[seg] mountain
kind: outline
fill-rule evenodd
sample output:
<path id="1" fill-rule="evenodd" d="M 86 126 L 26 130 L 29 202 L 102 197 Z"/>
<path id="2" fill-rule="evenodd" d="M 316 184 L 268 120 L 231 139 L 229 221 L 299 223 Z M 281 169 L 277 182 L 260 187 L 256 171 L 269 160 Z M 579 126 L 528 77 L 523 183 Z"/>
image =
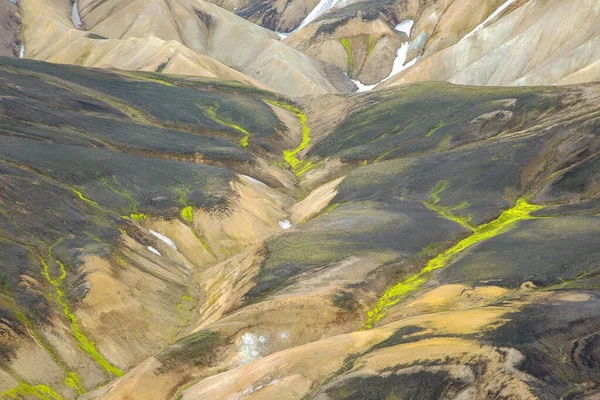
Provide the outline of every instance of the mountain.
<path id="1" fill-rule="evenodd" d="M 600 57 L 598 42 L 598 22 L 600 11 L 596 1 L 580 1 L 574 9 L 570 3 L 554 0 L 533 0 L 517 2 L 510 0 L 502 3 L 499 14 L 492 13 L 493 18 L 484 20 L 483 26 L 478 26 L 451 46 L 439 46 L 439 42 L 453 40 L 445 35 L 444 24 L 439 31 L 435 31 L 423 49 L 423 59 L 410 69 L 387 82 L 384 86 L 428 80 L 444 80 L 455 83 L 474 85 L 494 85 L 511 86 L 571 84 L 600 80 L 598 65 Z M 442 24 L 444 17 L 443 13 L 437 26 Z M 450 13 L 455 1 L 445 12 Z M 464 6 L 460 13 L 464 14 Z"/>
<path id="2" fill-rule="evenodd" d="M 0 9 L 0 400 L 210 400 L 553 399 L 594 399 L 600 397 L 600 223 L 600 85 L 597 72 L 599 8 L 595 1 L 521 0 L 125 0 L 4 0 Z"/>
<path id="3" fill-rule="evenodd" d="M 172 4 L 157 0 L 152 5 L 145 1 L 124 2 L 80 3 L 81 13 L 73 14 L 70 2 L 63 0 L 23 0 L 21 4 L 23 19 L 23 34 L 26 57 L 53 62 L 122 69 L 166 72 L 232 79 L 248 84 L 263 88 L 268 87 L 294 96 L 335 91 L 335 85 L 352 85 L 341 72 L 326 66 L 279 42 L 279 38 L 276 34 L 246 21 L 225 10 L 206 2 L 185 0 Z M 81 26 L 71 20 L 72 15 L 79 15 Z M 139 20 L 147 21 L 140 25 Z"/>
<path id="4" fill-rule="evenodd" d="M 2 57 L 0 72 L 2 81 L 0 134 L 2 270 L 2 396 L 9 398 L 72 399 L 326 398 L 445 397 L 554 398 L 568 393 L 592 394 L 595 386 L 599 296 L 597 292 L 599 186 L 598 85 L 515 88 L 466 87 L 443 83 L 422 83 L 357 95 L 332 94 L 294 101 L 273 93 L 232 82 L 156 74 L 96 70 Z"/>

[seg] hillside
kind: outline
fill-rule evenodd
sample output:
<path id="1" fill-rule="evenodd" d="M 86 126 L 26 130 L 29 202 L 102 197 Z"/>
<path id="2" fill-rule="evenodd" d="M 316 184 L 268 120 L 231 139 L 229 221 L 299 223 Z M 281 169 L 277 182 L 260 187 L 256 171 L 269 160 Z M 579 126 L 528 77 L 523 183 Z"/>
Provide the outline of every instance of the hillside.
<path id="1" fill-rule="evenodd" d="M 234 81 L 143 72 L 109 71 L 0 57 L 0 180 L 0 230 L 2 354 L 0 397 L 11 399 L 189 399 L 576 398 L 597 396 L 598 304 L 600 158 L 598 84 L 552 87 L 471 87 L 431 81 L 358 94 L 332 94 L 295 99 Z"/>

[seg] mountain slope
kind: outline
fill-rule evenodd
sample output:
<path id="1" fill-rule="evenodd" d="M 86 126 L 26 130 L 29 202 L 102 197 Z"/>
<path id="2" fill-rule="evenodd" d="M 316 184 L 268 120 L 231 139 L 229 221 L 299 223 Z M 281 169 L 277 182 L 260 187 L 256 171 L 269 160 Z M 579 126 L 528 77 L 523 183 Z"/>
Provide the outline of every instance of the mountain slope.
<path id="1" fill-rule="evenodd" d="M 146 2 L 104 2 L 100 4 L 83 2 L 79 3 L 83 25 L 89 32 L 75 28 L 70 20 L 72 10 L 68 2 L 60 0 L 25 0 L 22 4 L 24 28 L 23 32 L 27 57 L 48 61 L 103 67 L 110 66 L 121 69 L 161 71 L 240 80 L 245 83 L 261 82 L 258 87 L 268 87 L 286 94 L 298 96 L 313 93 L 337 91 L 330 79 L 343 87 L 345 78 L 341 72 L 323 65 L 279 42 L 276 34 L 246 21 L 223 9 L 201 1 L 181 1 L 170 3 L 158 0 L 150 4 Z M 240 71 L 246 78 L 229 68 Z"/>
<path id="2" fill-rule="evenodd" d="M 441 49 L 433 42 L 430 49 L 425 45 L 424 56 L 415 66 L 386 82 L 383 86 L 430 80 L 446 80 L 453 83 L 475 85 L 546 85 L 583 83 L 600 79 L 597 66 L 598 56 L 598 22 L 600 11 L 596 1 L 580 1 L 574 9 L 567 3 L 555 0 L 549 1 L 530 0 L 526 2 L 514 2 L 481 29 L 452 46 Z M 440 31 L 438 37 L 445 33 Z"/>
<path id="3" fill-rule="evenodd" d="M 435 398 L 552 398 L 595 394 L 598 370 L 593 358 L 597 351 L 599 196 L 598 85 L 516 88 L 463 87 L 444 83 L 423 83 L 358 95 L 331 94 L 294 103 L 280 95 L 231 82 L 156 74 L 95 70 L 1 57 L 0 130 L 0 234 L 2 338 L 0 397 L 34 399 L 301 398 L 327 399 L 404 397 Z"/>

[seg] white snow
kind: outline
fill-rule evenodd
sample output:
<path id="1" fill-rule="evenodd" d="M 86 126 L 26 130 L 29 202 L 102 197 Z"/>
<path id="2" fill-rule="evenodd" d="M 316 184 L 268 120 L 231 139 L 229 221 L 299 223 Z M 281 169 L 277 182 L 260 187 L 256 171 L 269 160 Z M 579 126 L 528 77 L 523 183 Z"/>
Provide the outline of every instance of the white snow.
<path id="1" fill-rule="evenodd" d="M 18 0 L 12 0 L 10 1 L 14 4 L 18 4 Z"/>
<path id="2" fill-rule="evenodd" d="M 243 173 L 241 176 L 248 180 L 261 185 L 263 186 L 267 186 L 266 184 L 259 180 L 247 175 L 243 175 Z"/>
<path id="3" fill-rule="evenodd" d="M 364 92 L 369 91 L 375 88 L 380 82 L 377 83 L 372 85 L 366 85 L 362 84 L 359 80 L 352 80 L 352 81 L 358 88 L 359 89 L 355 92 Z"/>
<path id="4" fill-rule="evenodd" d="M 417 62 L 418 58 L 415 58 L 408 63 L 406 61 L 410 47 L 410 42 L 403 42 L 397 52 L 393 63 L 392 70 L 388 76 L 376 84 L 370 85 L 365 85 L 357 80 L 351 80 L 356 84 L 358 88 L 357 92 L 363 92 L 371 90 L 381 83 L 389 79 L 393 76 L 399 73 L 413 65 Z M 413 20 L 407 20 L 395 26 L 395 30 L 406 33 L 409 38 L 413 24 Z"/>
<path id="5" fill-rule="evenodd" d="M 78 6 L 78 2 L 77 0 L 73 0 L 72 6 L 72 10 L 71 19 L 74 26 L 78 29 L 83 29 L 83 24 L 79 13 Z"/>
<path id="6" fill-rule="evenodd" d="M 411 43 L 407 42 L 402 44 L 400 48 L 397 51 L 397 55 L 394 61 L 391 73 L 388 77 L 384 79 L 384 81 L 399 73 L 408 68 L 416 63 L 417 59 L 416 57 L 410 62 L 406 64 L 406 60 L 408 56 L 409 47 Z"/>
<path id="7" fill-rule="evenodd" d="M 167 244 L 168 245 L 175 249 L 177 249 L 177 247 L 175 243 L 169 238 L 159 233 L 152 230 L 149 230 L 150 233 Z"/>
<path id="8" fill-rule="evenodd" d="M 301 22 L 296 29 L 291 32 L 287 33 L 280 32 L 276 32 L 282 40 L 284 39 L 310 23 L 316 19 L 321 15 L 329 10 L 339 3 L 340 0 L 321 0 L 315 7 Z"/>
<path id="9" fill-rule="evenodd" d="M 335 6 L 340 0 L 320 0 L 316 7 L 309 13 L 295 30 L 296 31 L 300 29 L 308 24 Z"/>
<path id="10" fill-rule="evenodd" d="M 25 48 L 23 44 L 20 45 L 19 58 L 24 58 Z"/>
<path id="11" fill-rule="evenodd" d="M 414 21 L 410 20 L 406 20 L 395 26 L 396 31 L 405 33 L 409 38 L 410 36 L 411 30 L 414 24 Z"/>
<path id="12" fill-rule="evenodd" d="M 281 221 L 278 221 L 279 226 L 283 229 L 285 230 L 291 228 L 292 225 L 289 220 L 285 220 Z"/>
<path id="13" fill-rule="evenodd" d="M 516 1 L 514 0 L 508 0 L 504 3 L 489 16 L 485 20 L 466 35 L 459 41 L 459 43 L 481 30 L 491 21 L 499 14 L 505 9 L 513 3 Z"/>
<path id="14" fill-rule="evenodd" d="M 158 250 L 151 246 L 147 246 L 148 250 L 155 254 L 159 256 L 161 256 L 161 254 Z"/>

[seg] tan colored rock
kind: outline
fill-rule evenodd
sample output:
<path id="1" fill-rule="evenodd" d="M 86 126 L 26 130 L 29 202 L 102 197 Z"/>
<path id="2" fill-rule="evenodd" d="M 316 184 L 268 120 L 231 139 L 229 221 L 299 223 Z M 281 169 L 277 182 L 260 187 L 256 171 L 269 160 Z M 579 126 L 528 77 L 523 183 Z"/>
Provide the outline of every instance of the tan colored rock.
<path id="1" fill-rule="evenodd" d="M 600 79 L 598 64 L 600 57 L 599 27 L 600 9 L 596 1 L 585 0 L 578 3 L 577 7 L 559 0 L 532 0 L 516 8 L 508 8 L 505 14 L 490 23 L 483 29 L 470 37 L 429 56 L 425 50 L 425 57 L 410 68 L 380 86 L 384 87 L 413 82 L 431 80 L 446 80 L 453 83 L 473 85 L 549 85 L 588 82 Z"/>

